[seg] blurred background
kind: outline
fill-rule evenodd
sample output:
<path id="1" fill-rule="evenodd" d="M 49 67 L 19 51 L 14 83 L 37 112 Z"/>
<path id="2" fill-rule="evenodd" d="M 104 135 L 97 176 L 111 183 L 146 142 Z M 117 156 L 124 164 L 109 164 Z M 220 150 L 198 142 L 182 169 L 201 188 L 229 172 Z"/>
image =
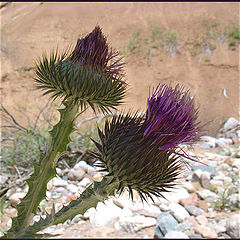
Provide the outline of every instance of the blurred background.
<path id="1" fill-rule="evenodd" d="M 127 98 L 120 109 L 126 111 L 130 108 L 136 110 L 145 111 L 147 98 L 150 90 L 159 83 L 175 84 L 179 83 L 190 89 L 191 93 L 196 98 L 196 104 L 199 108 L 199 115 L 202 122 L 214 120 L 208 127 L 208 134 L 214 136 L 224 122 L 230 117 L 239 118 L 239 3 L 141 3 L 112 3 L 108 2 L 102 3 L 41 3 L 37 2 L 21 3 L 14 2 L 10 3 L 2 3 L 1 12 L 1 81 L 2 103 L 21 122 L 25 123 L 24 117 L 17 109 L 31 110 L 31 114 L 35 113 L 37 108 L 45 104 L 48 98 L 40 97 L 41 93 L 34 89 L 34 73 L 32 68 L 34 61 L 44 53 L 57 48 L 62 49 L 70 45 L 75 46 L 77 39 L 84 36 L 93 30 L 96 24 L 99 24 L 112 47 L 117 49 L 125 58 L 126 81 L 129 85 Z M 86 116 L 92 116 L 93 112 L 87 112 Z"/>

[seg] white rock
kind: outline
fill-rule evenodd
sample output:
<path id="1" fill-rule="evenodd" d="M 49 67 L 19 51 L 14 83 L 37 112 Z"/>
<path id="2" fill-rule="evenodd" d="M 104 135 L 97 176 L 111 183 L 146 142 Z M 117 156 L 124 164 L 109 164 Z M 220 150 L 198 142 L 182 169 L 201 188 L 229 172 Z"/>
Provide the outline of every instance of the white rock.
<path id="1" fill-rule="evenodd" d="M 216 140 L 218 139 L 208 136 L 202 136 L 201 139 L 202 141 L 207 142 L 210 146 L 210 147 L 214 148 L 216 145 Z"/>
<path id="2" fill-rule="evenodd" d="M 54 177 L 52 180 L 52 182 L 53 186 L 60 187 L 64 187 L 68 185 L 67 181 L 64 180 L 59 177 Z"/>
<path id="3" fill-rule="evenodd" d="M 233 167 L 237 167 L 240 168 L 240 158 L 236 158 L 232 165 Z"/>
<path id="4" fill-rule="evenodd" d="M 134 216 L 130 217 L 127 217 L 119 219 L 118 224 L 115 225 L 116 228 L 118 228 L 118 227 L 123 230 L 129 233 L 133 233 L 138 231 L 144 228 L 154 226 L 156 225 L 157 221 L 155 218 L 140 216 Z"/>
<path id="5" fill-rule="evenodd" d="M 160 210 L 163 211 L 168 211 L 169 210 L 169 206 L 166 204 L 163 203 L 159 205 Z"/>
<path id="6" fill-rule="evenodd" d="M 92 207 L 93 208 L 90 208 L 85 212 L 83 216 L 86 218 L 90 218 L 91 215 L 95 214 L 96 210 L 96 209 Z"/>
<path id="7" fill-rule="evenodd" d="M 17 192 L 13 194 L 9 197 L 9 199 L 10 201 L 13 206 L 19 205 L 18 204 L 22 201 L 19 199 L 21 199 L 27 194 L 23 192 Z"/>
<path id="8" fill-rule="evenodd" d="M 68 190 L 69 190 L 73 193 L 78 193 L 78 187 L 77 186 L 73 184 L 70 184 L 67 186 Z"/>
<path id="9" fill-rule="evenodd" d="M 180 199 L 188 198 L 190 196 L 188 192 L 185 188 L 175 188 L 177 189 L 172 189 L 171 192 L 165 192 L 161 194 L 170 202 L 176 202 L 178 203 Z"/>
<path id="10" fill-rule="evenodd" d="M 87 178 L 83 178 L 78 184 L 78 186 L 87 187 L 92 183 L 90 179 Z"/>
<path id="11" fill-rule="evenodd" d="M 86 172 L 88 171 L 88 167 L 89 167 L 87 163 L 85 161 L 81 161 L 75 165 L 73 169 L 76 170 L 82 169 L 83 170 Z"/>
<path id="12" fill-rule="evenodd" d="M 189 239 L 188 235 L 182 232 L 170 230 L 171 231 L 168 231 L 164 237 L 165 238 L 170 239 L 174 238 L 172 239 Z"/>
<path id="13" fill-rule="evenodd" d="M 0 175 L 0 185 L 3 185 L 7 182 L 8 178 L 8 177 L 3 175 Z"/>
<path id="14" fill-rule="evenodd" d="M 120 220 L 121 218 L 130 217 L 134 215 L 133 213 L 129 208 L 125 207 L 124 207 L 120 213 L 119 216 Z"/>
<path id="15" fill-rule="evenodd" d="M 224 124 L 222 128 L 219 130 L 222 132 L 226 132 L 232 129 L 236 128 L 240 128 L 240 122 L 236 119 L 232 117 L 230 117 Z"/>
<path id="16" fill-rule="evenodd" d="M 108 226 L 112 224 L 119 219 L 119 215 L 121 215 L 121 213 L 122 209 L 116 206 L 115 204 L 108 200 L 104 201 L 105 204 L 101 203 L 103 202 L 98 203 L 97 207 L 96 208 L 96 212 L 92 215 L 90 215 L 90 222 L 93 228 L 101 227 L 105 227 Z"/>
<path id="17" fill-rule="evenodd" d="M 205 189 L 201 191 L 198 191 L 196 192 L 197 194 L 200 198 L 205 200 L 209 202 L 213 202 L 219 198 L 219 196 L 213 192 L 209 191 L 211 190 Z"/>
<path id="18" fill-rule="evenodd" d="M 177 203 L 172 202 L 172 203 L 169 204 L 169 207 L 170 211 L 175 218 L 176 218 L 178 222 L 183 222 L 183 220 L 190 216 L 186 209 L 184 207 Z"/>
<path id="19" fill-rule="evenodd" d="M 192 193 L 196 190 L 195 189 L 192 183 L 190 182 L 183 182 L 182 186 L 190 193 Z"/>

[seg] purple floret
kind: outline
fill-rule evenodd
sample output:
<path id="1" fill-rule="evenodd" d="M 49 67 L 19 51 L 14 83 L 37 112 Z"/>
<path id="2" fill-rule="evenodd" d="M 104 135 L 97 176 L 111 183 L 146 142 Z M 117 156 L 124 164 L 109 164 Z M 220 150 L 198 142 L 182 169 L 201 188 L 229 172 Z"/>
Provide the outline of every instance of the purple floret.
<path id="1" fill-rule="evenodd" d="M 154 143 L 159 143 L 160 149 L 164 150 L 176 148 L 179 144 L 186 143 L 192 143 L 199 140 L 202 133 L 202 126 L 200 126 L 200 122 L 197 121 L 198 115 L 198 109 L 194 107 L 194 99 L 190 97 L 189 93 L 188 91 L 184 92 L 182 87 L 178 85 L 174 89 L 170 87 L 165 84 L 159 84 L 156 88 L 152 95 L 148 100 L 148 108 L 146 114 L 146 119 L 144 123 L 145 130 L 144 133 L 145 136 L 151 136 Z"/>

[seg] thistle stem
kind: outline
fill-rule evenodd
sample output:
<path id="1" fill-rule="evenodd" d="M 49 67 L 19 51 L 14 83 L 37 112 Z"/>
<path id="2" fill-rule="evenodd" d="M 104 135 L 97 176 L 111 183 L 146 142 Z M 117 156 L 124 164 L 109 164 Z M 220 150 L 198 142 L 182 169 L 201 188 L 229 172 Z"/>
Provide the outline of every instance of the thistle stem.
<path id="1" fill-rule="evenodd" d="M 13 237 L 17 238 L 22 235 L 22 234 L 29 225 L 34 215 L 39 204 L 46 196 L 47 183 L 51 179 L 56 175 L 56 165 L 57 161 L 61 155 L 66 151 L 66 147 L 70 140 L 69 136 L 74 129 L 74 121 L 78 112 L 79 105 L 70 104 L 64 108 L 59 110 L 60 114 L 60 120 L 53 128 L 50 132 L 50 140 L 45 155 L 41 156 L 39 163 L 34 165 L 34 172 L 31 176 L 27 181 L 29 189 L 25 197 L 22 199 L 20 204 L 16 207 L 19 213 L 17 217 L 12 219 L 12 227 L 8 231 L 4 237 Z"/>
<path id="2" fill-rule="evenodd" d="M 115 191 L 120 183 L 114 182 L 109 185 L 110 179 L 106 177 L 100 182 L 95 182 L 88 187 L 81 195 L 77 200 L 72 200 L 69 205 L 65 206 L 55 214 L 52 210 L 52 213 L 45 218 L 46 219 L 41 218 L 40 221 L 36 222 L 31 226 L 28 227 L 25 232 L 21 237 L 31 237 L 31 235 L 48 227 L 52 225 L 56 225 L 60 223 L 64 223 L 67 219 L 72 219 L 78 214 L 83 214 L 92 207 L 96 208 L 98 202 L 102 202 L 108 198 L 109 196 L 114 195 Z"/>

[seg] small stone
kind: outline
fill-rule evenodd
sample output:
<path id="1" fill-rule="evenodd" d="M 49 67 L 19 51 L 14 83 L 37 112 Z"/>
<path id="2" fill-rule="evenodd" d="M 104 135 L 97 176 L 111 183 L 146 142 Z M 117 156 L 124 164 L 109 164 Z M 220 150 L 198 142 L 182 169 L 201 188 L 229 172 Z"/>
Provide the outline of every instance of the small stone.
<path id="1" fill-rule="evenodd" d="M 171 238 L 175 239 L 189 239 L 188 235 L 186 235 L 186 234 L 182 232 L 176 231 L 170 230 L 172 231 L 168 231 L 164 237 L 165 238 L 173 239 Z"/>
<path id="2" fill-rule="evenodd" d="M 88 171 L 88 167 L 89 167 L 87 163 L 85 161 L 81 161 L 79 162 L 75 165 L 73 169 L 76 170 L 84 170 L 82 171 L 86 172 Z"/>
<path id="3" fill-rule="evenodd" d="M 2 185 L 2 186 L 7 182 L 8 178 L 7 176 L 0 175 L 0 185 Z"/>
<path id="4" fill-rule="evenodd" d="M 202 209 L 192 205 L 185 205 L 184 207 L 188 212 L 189 214 L 195 216 L 202 215 L 204 212 Z"/>
<path id="5" fill-rule="evenodd" d="M 200 234 L 205 238 L 217 238 L 217 233 L 213 230 L 205 226 L 199 225 L 194 228 L 195 232 Z"/>
<path id="6" fill-rule="evenodd" d="M 195 189 L 191 182 L 185 182 L 184 181 L 183 186 L 189 193 L 192 193 L 196 190 Z"/>
<path id="7" fill-rule="evenodd" d="M 231 171 L 231 167 L 226 163 L 223 163 L 219 165 L 216 169 L 218 172 L 221 171 Z"/>
<path id="8" fill-rule="evenodd" d="M 67 190 L 69 190 L 73 193 L 78 193 L 78 187 L 77 186 L 73 184 L 69 184 L 67 188 L 69 189 Z"/>
<path id="9" fill-rule="evenodd" d="M 193 197 L 195 196 L 191 194 L 188 198 L 182 199 L 179 200 L 179 203 L 184 206 L 185 205 L 192 205 L 197 206 L 198 205 L 198 201 Z"/>
<path id="10" fill-rule="evenodd" d="M 200 178 L 200 183 L 203 188 L 209 188 L 210 186 L 210 176 L 204 173 L 203 173 Z"/>
<path id="11" fill-rule="evenodd" d="M 81 181 L 84 177 L 85 173 L 85 171 L 81 169 L 76 170 L 72 169 L 71 169 L 68 174 L 67 176 L 69 180 Z"/>
<path id="12" fill-rule="evenodd" d="M 24 197 L 26 194 L 26 193 L 21 192 L 17 192 L 13 194 L 9 197 L 9 201 L 10 200 L 12 206 L 14 207 L 20 203 L 21 201 L 20 199 Z"/>
<path id="13" fill-rule="evenodd" d="M 61 169 L 57 167 L 56 166 L 56 171 L 59 177 L 60 175 L 60 177 L 63 176 L 63 173 Z"/>
<path id="14" fill-rule="evenodd" d="M 221 127 L 220 132 L 225 133 L 229 131 L 230 130 L 235 129 L 239 129 L 240 123 L 236 118 L 230 117 L 224 124 L 222 128 Z"/>
<path id="15" fill-rule="evenodd" d="M 144 228 L 148 227 L 155 226 L 157 222 L 155 218 L 140 216 L 133 216 L 131 217 L 126 217 L 119 219 L 119 221 L 118 222 L 121 229 L 129 233 L 133 233 L 138 231 Z"/>
<path id="16" fill-rule="evenodd" d="M 119 219 L 119 215 L 121 214 L 122 209 L 118 207 L 109 200 L 105 200 L 104 203 L 106 204 L 104 204 L 101 202 L 99 202 L 96 208 L 96 212 L 92 215 L 90 215 L 90 222 L 93 228 L 101 227 L 105 227 L 110 225 L 112 224 Z"/>
<path id="17" fill-rule="evenodd" d="M 198 215 L 196 218 L 196 220 L 200 225 L 207 226 L 208 222 L 208 219 L 203 215 Z"/>
<path id="18" fill-rule="evenodd" d="M 227 157 L 224 161 L 226 161 L 224 162 L 230 166 L 232 166 L 235 160 L 235 159 L 231 157 Z"/>
<path id="19" fill-rule="evenodd" d="M 164 237 L 164 235 L 161 231 L 159 227 L 160 226 L 156 226 L 154 230 L 154 239 L 160 239 Z"/>
<path id="20" fill-rule="evenodd" d="M 219 198 L 220 197 L 216 194 L 207 189 L 203 189 L 205 190 L 195 192 L 197 193 L 197 194 L 200 198 L 209 202 L 213 202 Z"/>
<path id="21" fill-rule="evenodd" d="M 178 224 L 177 220 L 172 216 L 170 212 L 162 212 L 162 214 L 161 212 L 157 218 L 157 226 L 159 226 L 160 230 L 164 236 L 169 230 L 174 230 Z"/>
<path id="22" fill-rule="evenodd" d="M 177 188 L 175 189 L 174 189 L 170 192 L 163 192 L 162 195 L 170 202 L 175 202 L 179 203 L 179 200 L 183 198 L 188 198 L 189 196 L 189 195 L 188 191 L 184 188 Z"/>
<path id="23" fill-rule="evenodd" d="M 226 231 L 228 235 L 229 235 L 233 238 L 240 238 L 240 227 L 239 229 L 240 223 L 240 214 L 235 214 L 235 215 L 231 217 L 231 218 L 227 220 L 226 227 L 227 231 Z"/>
<path id="24" fill-rule="evenodd" d="M 175 202 L 171 203 L 170 202 L 169 207 L 170 211 L 175 218 L 176 218 L 178 222 L 183 222 L 183 220 L 190 216 L 189 214 L 184 207 L 177 203 L 173 203 Z"/>
<path id="25" fill-rule="evenodd" d="M 229 199 L 231 207 L 232 206 L 234 206 L 239 208 L 240 206 L 239 207 L 240 201 L 240 195 L 236 193 L 237 194 L 234 194 L 230 195 L 228 199 Z"/>
<path id="26" fill-rule="evenodd" d="M 78 184 L 78 186 L 87 187 L 92 183 L 90 179 L 87 178 L 83 178 Z"/>
<path id="27" fill-rule="evenodd" d="M 59 177 L 54 177 L 52 180 L 52 182 L 53 186 L 60 187 L 66 187 L 68 185 L 67 181 L 66 181 Z"/>
<path id="28" fill-rule="evenodd" d="M 216 169 L 212 166 L 208 165 L 195 165 L 194 167 L 193 165 L 193 170 L 194 172 L 198 170 L 198 169 L 202 171 L 203 172 L 207 172 L 211 174 L 211 176 L 213 176 L 217 175 L 217 173 Z"/>
<path id="29" fill-rule="evenodd" d="M 204 210 L 205 211 L 207 211 L 210 205 L 209 203 L 203 200 L 199 200 L 198 203 L 198 207 Z"/>
<path id="30" fill-rule="evenodd" d="M 183 222 L 178 224 L 175 229 L 176 231 L 185 232 L 191 229 L 192 224 L 191 223 L 189 220 L 184 220 Z"/>
<path id="31" fill-rule="evenodd" d="M 169 206 L 163 203 L 159 205 L 160 210 L 163 211 L 169 211 Z"/>
<path id="32" fill-rule="evenodd" d="M 85 212 L 83 216 L 85 219 L 89 219 L 91 215 L 95 214 L 96 210 L 93 206 L 92 208 L 90 208 Z"/>
<path id="33" fill-rule="evenodd" d="M 3 210 L 4 214 L 9 215 L 11 217 L 16 217 L 17 215 L 17 210 L 14 208 L 6 208 Z"/>

